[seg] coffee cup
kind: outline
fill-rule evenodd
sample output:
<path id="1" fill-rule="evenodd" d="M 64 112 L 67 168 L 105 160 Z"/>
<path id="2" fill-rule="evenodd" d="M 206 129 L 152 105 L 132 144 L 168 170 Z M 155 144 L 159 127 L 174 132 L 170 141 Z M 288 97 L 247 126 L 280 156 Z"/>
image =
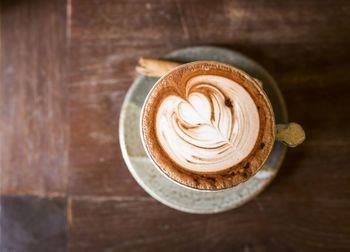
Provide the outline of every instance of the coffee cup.
<path id="1" fill-rule="evenodd" d="M 230 188 L 244 182 L 256 174 L 264 164 L 270 153 L 275 141 L 279 141 L 290 147 L 294 147 L 302 143 L 305 138 L 305 134 L 301 126 L 297 123 L 281 124 L 275 124 L 273 109 L 268 98 L 263 89 L 263 83 L 237 68 L 219 62 L 209 61 L 199 61 L 186 64 L 150 59 L 141 59 L 138 72 L 152 76 L 161 76 L 148 95 L 143 106 L 141 114 L 141 137 L 146 153 L 160 172 L 173 182 L 191 189 L 216 191 Z"/>

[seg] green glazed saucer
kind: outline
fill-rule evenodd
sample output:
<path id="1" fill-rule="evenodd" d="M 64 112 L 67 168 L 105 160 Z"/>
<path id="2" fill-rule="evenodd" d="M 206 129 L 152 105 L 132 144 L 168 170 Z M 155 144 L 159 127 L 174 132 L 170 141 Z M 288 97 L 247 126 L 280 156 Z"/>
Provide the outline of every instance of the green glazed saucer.
<path id="1" fill-rule="evenodd" d="M 140 128 L 139 128 L 141 108 L 148 93 L 159 78 L 140 76 L 134 81 L 126 96 L 122 107 L 119 124 L 119 138 L 123 157 L 131 174 L 142 188 L 154 198 L 164 204 L 170 207 L 184 212 L 205 214 L 221 212 L 235 208 L 242 205 L 256 196 L 271 182 L 276 175 L 281 165 L 285 155 L 287 147 L 279 142 L 275 142 L 273 149 L 267 161 L 258 173 L 247 181 L 235 187 L 225 190 L 210 192 L 195 191 L 176 184 L 167 178 L 152 164 L 144 150 L 140 137 Z M 269 98 L 274 110 L 276 123 L 287 123 L 287 113 L 284 101 L 279 89 L 276 83 L 266 70 L 254 61 L 246 56 L 234 51 L 217 47 L 190 47 L 174 51 L 164 57 L 164 59 L 184 63 L 195 61 L 204 60 L 217 61 L 232 65 L 243 70 L 253 77 L 258 79 L 263 82 L 263 87 Z"/>

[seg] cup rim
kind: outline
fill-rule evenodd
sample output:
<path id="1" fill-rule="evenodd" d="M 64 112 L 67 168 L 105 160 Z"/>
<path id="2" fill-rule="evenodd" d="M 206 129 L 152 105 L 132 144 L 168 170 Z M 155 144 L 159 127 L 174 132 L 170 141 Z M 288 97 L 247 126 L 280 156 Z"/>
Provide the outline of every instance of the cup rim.
<path id="1" fill-rule="evenodd" d="M 227 190 L 250 179 L 252 177 L 261 169 L 266 162 L 272 150 L 275 140 L 276 135 L 275 131 L 275 127 L 276 123 L 273 109 L 270 101 L 262 86 L 258 83 L 256 79 L 241 69 L 225 63 L 217 61 L 205 60 L 206 61 L 199 60 L 201 61 L 194 61 L 187 63 L 182 64 L 172 69 L 168 72 L 159 78 L 148 93 L 143 104 L 141 109 L 140 120 L 140 136 L 143 147 L 147 155 L 151 161 L 154 166 L 169 180 L 174 183 L 188 189 L 196 191 L 207 192 L 220 191 Z M 267 107 L 271 116 L 268 117 L 272 127 L 270 138 L 271 138 L 269 148 L 260 163 L 260 165 L 253 174 L 243 181 L 235 185 L 232 185 L 224 188 L 212 189 L 202 189 L 194 187 L 181 183 L 175 179 L 169 176 L 165 173 L 154 159 L 150 152 L 146 143 L 145 142 L 145 138 L 143 130 L 143 119 L 145 111 L 145 106 L 154 89 L 158 87 L 156 86 L 163 81 L 169 75 L 175 71 L 181 68 L 185 67 L 189 65 L 195 65 L 198 64 L 212 64 L 221 65 L 229 68 L 241 74 L 252 83 L 259 93 L 263 95 L 266 107 Z"/>

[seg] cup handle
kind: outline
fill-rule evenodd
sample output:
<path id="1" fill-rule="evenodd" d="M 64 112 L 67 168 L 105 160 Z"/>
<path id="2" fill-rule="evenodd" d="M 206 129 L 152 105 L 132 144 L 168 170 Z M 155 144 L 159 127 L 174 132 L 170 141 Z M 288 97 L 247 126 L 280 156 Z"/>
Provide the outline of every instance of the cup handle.
<path id="1" fill-rule="evenodd" d="M 283 143 L 289 147 L 295 147 L 301 144 L 305 139 L 305 132 L 302 127 L 298 124 L 293 122 L 285 124 L 277 124 L 276 127 L 276 140 L 281 142 Z"/>

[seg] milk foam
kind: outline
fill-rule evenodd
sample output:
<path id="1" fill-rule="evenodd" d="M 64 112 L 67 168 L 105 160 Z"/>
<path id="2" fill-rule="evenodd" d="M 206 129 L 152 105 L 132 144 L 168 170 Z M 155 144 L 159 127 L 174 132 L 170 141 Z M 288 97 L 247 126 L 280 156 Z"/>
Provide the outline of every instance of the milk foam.
<path id="1" fill-rule="evenodd" d="M 156 115 L 155 129 L 158 140 L 161 146 L 172 160 L 179 165 L 188 170 L 196 172 L 217 172 L 231 167 L 237 164 L 250 154 L 257 140 L 259 132 L 259 116 L 257 108 L 253 100 L 247 91 L 237 83 L 230 79 L 224 77 L 213 75 L 201 75 L 191 78 L 186 84 L 186 99 L 173 95 L 166 97 L 161 103 Z"/>

